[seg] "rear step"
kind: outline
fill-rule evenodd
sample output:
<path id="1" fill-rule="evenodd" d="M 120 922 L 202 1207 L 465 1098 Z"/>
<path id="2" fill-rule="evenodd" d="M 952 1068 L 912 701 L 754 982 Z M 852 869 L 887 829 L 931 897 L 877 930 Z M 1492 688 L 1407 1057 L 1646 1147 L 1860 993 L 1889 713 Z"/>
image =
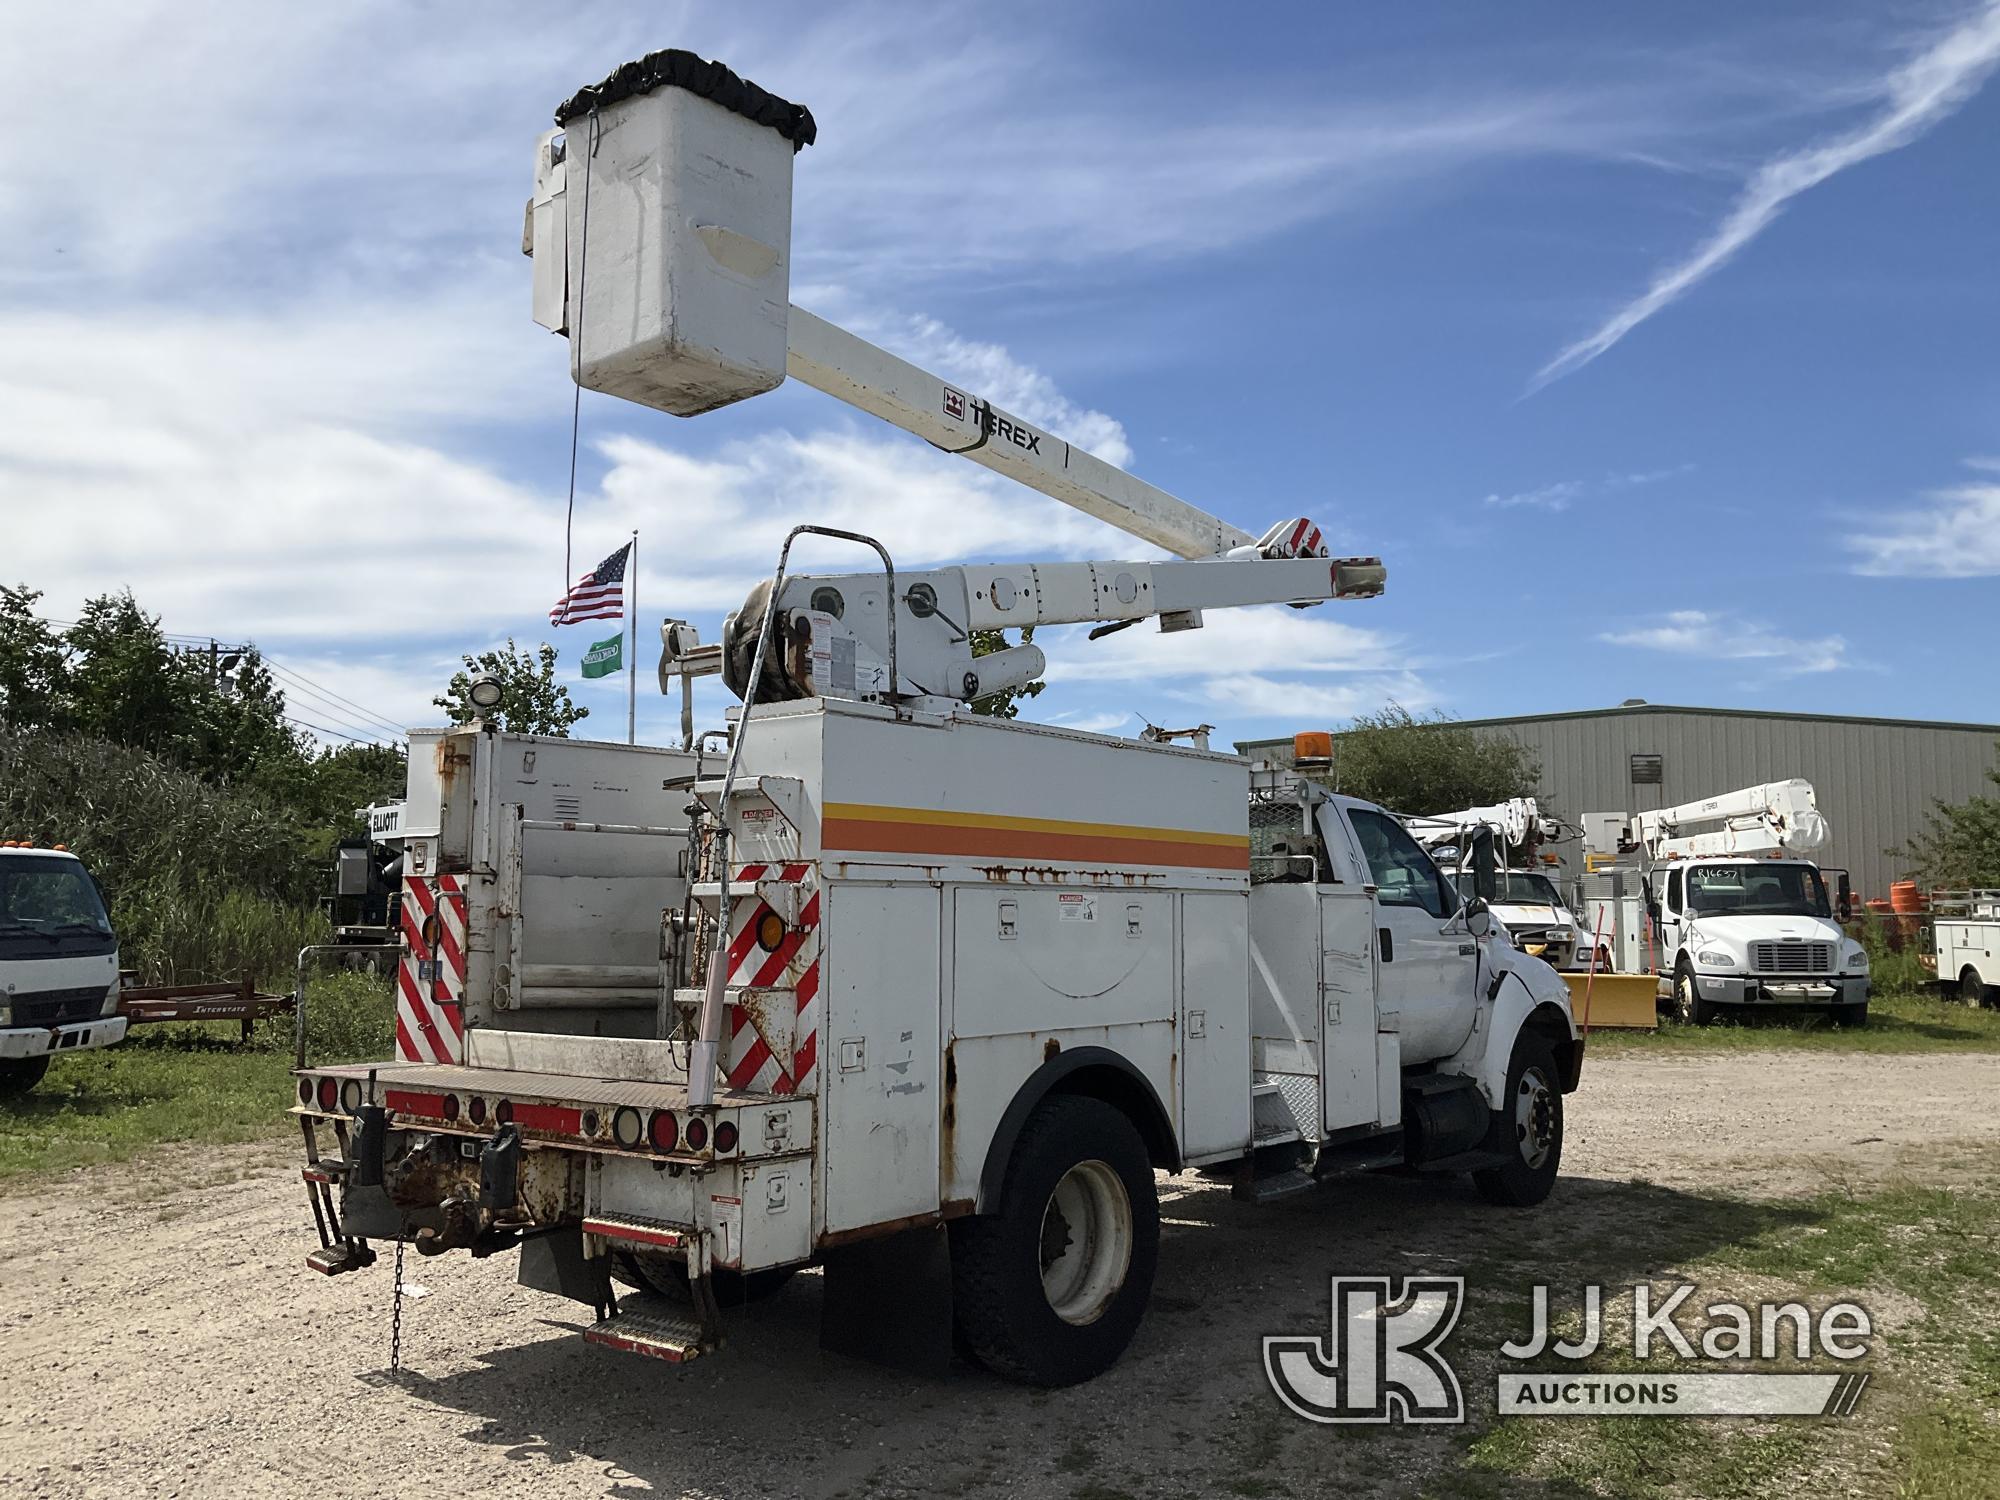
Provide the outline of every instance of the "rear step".
<path id="1" fill-rule="evenodd" d="M 345 1241 L 310 1252 L 306 1262 L 308 1268 L 321 1274 L 331 1276 L 363 1269 L 375 1262 L 376 1256 L 372 1247 L 361 1241 Z"/>
<path id="2" fill-rule="evenodd" d="M 684 1228 L 662 1221 L 631 1215 L 594 1215 L 585 1218 L 582 1225 L 583 1233 L 621 1242 L 661 1249 L 685 1249 L 688 1244 L 688 1233 Z"/>
<path id="3" fill-rule="evenodd" d="M 585 1342 L 676 1363 L 684 1363 L 699 1357 L 705 1350 L 700 1325 L 693 1316 L 659 1312 L 617 1312 L 584 1331 Z"/>

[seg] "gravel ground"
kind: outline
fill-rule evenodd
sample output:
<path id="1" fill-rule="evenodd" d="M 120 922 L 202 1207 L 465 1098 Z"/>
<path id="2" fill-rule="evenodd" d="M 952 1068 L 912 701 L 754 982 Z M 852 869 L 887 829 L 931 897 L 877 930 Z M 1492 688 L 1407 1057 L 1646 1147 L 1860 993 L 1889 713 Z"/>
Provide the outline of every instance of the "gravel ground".
<path id="1" fill-rule="evenodd" d="M 1594 1059 L 1572 1104 L 1565 1176 L 1550 1204 L 1526 1214 L 1487 1209 L 1461 1181 L 1361 1178 L 1261 1209 L 1237 1204 L 1217 1186 L 1164 1184 L 1162 1255 L 1152 1311 L 1121 1366 L 1088 1386 L 1054 1394 L 1015 1389 L 966 1367 L 929 1382 L 822 1354 L 817 1347 L 818 1276 L 802 1275 L 770 1302 L 732 1314 L 728 1349 L 681 1370 L 583 1344 L 584 1308 L 516 1287 L 512 1258 L 411 1260 L 403 1376 L 387 1376 L 388 1267 L 326 1281 L 302 1268 L 314 1237 L 292 1154 L 274 1146 L 160 1154 L 142 1166 L 94 1171 L 0 1196 L 0 1493 L 45 1496 L 675 1496 L 1014 1493 L 1113 1500 L 1121 1494 L 1411 1492 L 1457 1455 L 1453 1433 L 1314 1428 L 1282 1414 L 1260 1374 L 1259 1336 L 1322 1328 L 1328 1275 L 1463 1270 L 1478 1296 L 1479 1264 L 1497 1254 L 1533 1260 L 1552 1282 L 1622 1281 L 1658 1272 L 1646 1231 L 1706 1191 L 1775 1198 L 1912 1170 L 1948 1174 L 1954 1151 L 2000 1142 L 2000 1057 L 1787 1054 Z"/>

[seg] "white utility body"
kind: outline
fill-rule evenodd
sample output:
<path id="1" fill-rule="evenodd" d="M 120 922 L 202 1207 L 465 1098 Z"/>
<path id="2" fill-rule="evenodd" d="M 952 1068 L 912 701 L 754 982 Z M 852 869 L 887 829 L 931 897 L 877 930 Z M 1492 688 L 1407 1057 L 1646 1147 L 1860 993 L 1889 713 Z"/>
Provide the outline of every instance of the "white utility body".
<path id="1" fill-rule="evenodd" d="M 1413 835 L 1443 866 L 1465 897 L 1482 897 L 1516 946 L 1560 969 L 1589 969 L 1592 956 L 1592 934 L 1557 888 L 1555 855 L 1541 856 L 1541 847 L 1574 833 L 1558 820 L 1544 815 L 1535 798 L 1519 797 L 1496 804 L 1402 819 Z"/>
<path id="2" fill-rule="evenodd" d="M 1836 915 L 1848 898 L 1831 899 L 1822 870 L 1806 856 L 1825 846 L 1829 832 L 1809 782 L 1794 779 L 1742 789 L 1700 801 L 1632 815 L 1595 814 L 1584 820 L 1594 855 L 1607 862 L 1635 855 L 1640 862 L 1646 908 L 1653 927 L 1652 969 L 1683 1022 L 1707 1023 L 1727 1008 L 1774 1005 L 1819 1007 L 1854 1025 L 1866 1021 L 1869 987 L 1868 958 L 1861 944 L 1847 937 Z"/>
<path id="3" fill-rule="evenodd" d="M 129 1022 L 117 1012 L 120 990 L 117 940 L 98 887 L 79 858 L 68 851 L 12 843 L 0 847 L 0 1097 L 27 1091 L 41 1080 L 56 1055 L 111 1046 L 124 1038 Z"/>
<path id="4" fill-rule="evenodd" d="M 809 114 L 685 53 L 660 53 L 629 65 L 558 112 L 567 135 L 542 141 L 530 218 L 538 317 L 569 334 L 579 380 L 684 415 L 744 398 L 793 374 L 1191 559 L 1179 562 L 1009 563 L 902 572 L 874 539 L 824 530 L 874 551 L 870 572 L 791 576 L 788 554 L 707 649 L 670 621 L 661 678 L 717 670 L 743 701 L 717 754 L 584 746 L 592 788 L 625 800 L 550 812 L 514 738 L 484 728 L 412 737 L 403 995 L 419 1031 L 391 1064 L 299 1068 L 298 1096 L 325 1272 L 367 1265 L 370 1238 L 483 1254 L 520 1245 L 523 1281 L 597 1306 L 593 1341 L 680 1361 L 718 1346 L 722 1304 L 762 1294 L 804 1263 L 826 1266 L 822 1338 L 831 1347 L 934 1368 L 961 1344 L 1002 1375 L 1052 1385 L 1090 1377 L 1126 1347 L 1149 1297 L 1159 1234 L 1155 1171 L 1207 1170 L 1255 1201 L 1371 1167 L 1467 1172 L 1496 1203 L 1539 1203 L 1560 1166 L 1563 1094 L 1576 1086 L 1583 1052 L 1560 977 L 1512 947 L 1387 812 L 1241 757 L 981 716 L 972 703 L 1041 673 L 1036 647 L 972 655 L 971 629 L 1066 620 L 1198 629 L 1203 609 L 1371 596 L 1383 587 L 1377 559 L 1331 560 L 1304 519 L 1252 537 L 787 305 L 791 152 L 813 136 Z M 613 1276 L 670 1298 L 665 1314 L 616 1304 Z M 566 765 L 555 741 L 537 743 L 536 777 Z M 618 885 L 602 862 L 622 838 Z"/>
<path id="5" fill-rule="evenodd" d="M 1937 979 L 1942 987 L 1969 1005 L 1980 1005 L 2000 998 L 2000 888 L 1933 892 L 1930 899 Z"/>

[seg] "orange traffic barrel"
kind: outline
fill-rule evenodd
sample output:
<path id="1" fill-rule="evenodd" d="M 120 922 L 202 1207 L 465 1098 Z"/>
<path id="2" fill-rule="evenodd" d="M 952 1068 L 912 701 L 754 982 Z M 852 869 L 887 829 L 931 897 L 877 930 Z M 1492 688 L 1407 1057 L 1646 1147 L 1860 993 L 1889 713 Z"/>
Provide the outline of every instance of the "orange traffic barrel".
<path id="1" fill-rule="evenodd" d="M 1927 899 L 1915 880 L 1904 880 L 1892 883 L 1890 890 L 1890 903 L 1893 913 L 1906 915 L 1921 914 L 1927 907 Z"/>

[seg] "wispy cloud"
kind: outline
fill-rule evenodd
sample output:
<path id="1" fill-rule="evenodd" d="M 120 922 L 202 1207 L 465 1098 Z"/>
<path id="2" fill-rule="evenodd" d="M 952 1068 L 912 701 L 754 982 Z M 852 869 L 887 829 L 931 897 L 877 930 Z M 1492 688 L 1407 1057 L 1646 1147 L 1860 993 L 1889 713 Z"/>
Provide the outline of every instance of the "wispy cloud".
<path id="1" fill-rule="evenodd" d="M 1851 666 L 1844 637 L 1837 635 L 1809 638 L 1785 636 L 1767 623 L 1728 612 L 1686 610 L 1667 613 L 1655 624 L 1630 630 L 1604 633 L 1599 638 L 1608 643 L 1712 661 L 1762 661 L 1783 675 L 1829 672 Z"/>
<path id="2" fill-rule="evenodd" d="M 1670 479 L 1693 471 L 1695 465 L 1689 463 L 1655 470 L 1607 473 L 1596 481 L 1567 480 L 1512 494 L 1488 493 L 1482 502 L 1487 507 L 1504 509 L 1529 508 L 1558 512 L 1566 510 L 1577 501 L 1587 497 L 1605 495 Z"/>
<path id="3" fill-rule="evenodd" d="M 1811 147 L 1775 158 L 1758 167 L 1722 224 L 1688 257 L 1659 273 L 1645 292 L 1617 312 L 1592 334 L 1568 346 L 1534 375 L 1529 394 L 1591 362 L 1726 263 L 1768 227 L 1788 201 L 1849 167 L 1912 143 L 1974 96 L 2000 60 L 2000 0 L 1987 0 L 1966 19 L 1883 80 L 1879 111 L 1861 126 Z"/>
<path id="4" fill-rule="evenodd" d="M 1845 537 L 1844 545 L 1855 554 L 1852 571 L 1869 576 L 1960 578 L 2000 576 L 2000 481 L 1982 480 L 1973 483 L 1930 491 L 1923 504 L 1886 514 L 1874 513 L 1870 528 Z M 2000 458 L 1968 458 L 1967 466 L 1985 473 L 2000 473 Z"/>

